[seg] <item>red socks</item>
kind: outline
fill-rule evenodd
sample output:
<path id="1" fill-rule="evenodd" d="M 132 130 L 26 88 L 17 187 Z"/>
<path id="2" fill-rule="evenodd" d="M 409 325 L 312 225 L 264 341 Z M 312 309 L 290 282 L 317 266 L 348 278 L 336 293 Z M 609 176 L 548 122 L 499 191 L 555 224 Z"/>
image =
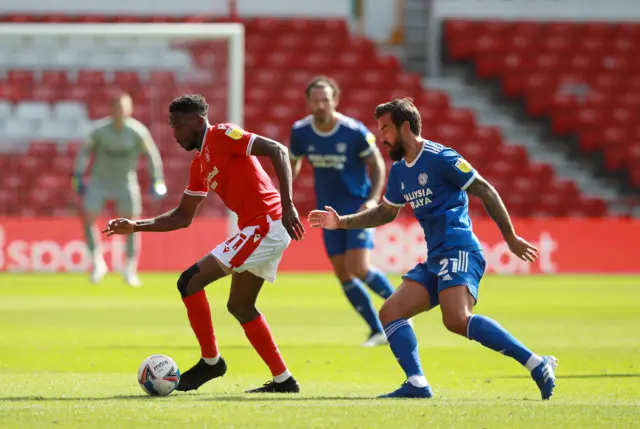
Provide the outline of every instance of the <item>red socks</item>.
<path id="1" fill-rule="evenodd" d="M 200 345 L 202 358 L 213 358 L 219 355 L 218 349 L 214 333 L 209 304 L 204 289 L 195 294 L 182 299 L 187 311 L 187 313 L 191 327 Z M 264 316 L 260 316 L 242 326 L 249 341 L 265 363 L 266 363 L 274 377 L 282 375 L 288 370 L 273 338 L 269 327 Z"/>
<path id="2" fill-rule="evenodd" d="M 202 358 L 213 358 L 219 355 L 212 322 L 210 307 L 204 289 L 193 295 L 183 298 L 183 302 L 187 310 L 187 313 L 191 327 L 200 345 Z"/>
<path id="3" fill-rule="evenodd" d="M 265 363 L 266 363 L 274 377 L 282 374 L 287 371 L 286 365 L 273 338 L 265 317 L 261 314 L 260 316 L 242 326 L 249 341 Z"/>

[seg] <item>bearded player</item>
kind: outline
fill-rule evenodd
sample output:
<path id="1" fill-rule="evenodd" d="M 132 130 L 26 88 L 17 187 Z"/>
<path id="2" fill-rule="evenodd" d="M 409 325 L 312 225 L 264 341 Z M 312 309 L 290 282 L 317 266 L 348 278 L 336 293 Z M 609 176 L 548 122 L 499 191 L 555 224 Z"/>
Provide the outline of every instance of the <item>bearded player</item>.
<path id="1" fill-rule="evenodd" d="M 95 219 L 103 210 L 106 201 L 111 200 L 115 202 L 118 216 L 133 217 L 140 216 L 142 205 L 140 188 L 137 175 L 137 166 L 141 153 L 147 157 L 150 175 L 153 183 L 150 192 L 157 198 L 162 198 L 166 194 L 161 157 L 148 129 L 140 122 L 131 117 L 133 106 L 131 97 L 125 93 L 111 99 L 111 117 L 97 121 L 87 141 L 78 154 L 72 184 L 75 190 L 83 196 L 83 207 L 82 220 L 87 246 L 92 259 L 93 267 L 91 278 L 92 283 L 98 283 L 108 271 L 103 255 L 98 231 L 94 224 Z M 136 287 L 141 284 L 137 274 L 137 266 L 140 249 L 140 239 L 133 235 L 126 238 L 126 262 L 123 272 L 124 278 L 129 285 Z M 90 155 L 93 155 L 93 164 L 91 168 L 90 179 L 86 186 L 82 178 Z"/>
<path id="2" fill-rule="evenodd" d="M 303 158 L 307 158 L 313 167 L 314 173 L 317 208 L 329 205 L 346 214 L 354 213 L 376 206 L 384 187 L 385 176 L 384 161 L 376 145 L 376 138 L 361 122 L 343 115 L 336 111 L 340 89 L 334 80 L 325 76 L 318 76 L 309 83 L 305 92 L 307 103 L 312 114 L 294 123 L 291 133 L 291 161 L 294 179 L 300 171 Z M 323 230 L 325 248 L 344 293 L 351 305 L 369 326 L 370 332 L 363 346 L 370 347 L 387 343 L 382 326 L 365 285 L 385 300 L 394 292 L 393 286 L 382 272 L 370 264 L 370 252 L 374 246 L 372 229 L 356 229 L 352 230 Z"/>
<path id="3" fill-rule="evenodd" d="M 256 308 L 256 301 L 265 280 L 273 283 L 283 253 L 292 239 L 302 239 L 304 230 L 292 201 L 292 177 L 286 147 L 272 140 L 246 131 L 233 124 L 210 125 L 207 119 L 208 105 L 201 95 L 184 95 L 173 100 L 169 107 L 171 126 L 178 144 L 187 151 L 196 151 L 190 170 L 189 182 L 177 208 L 152 219 L 132 220 L 122 218 L 111 220 L 104 231 L 108 235 L 152 231 L 163 232 L 189 227 L 201 202 L 210 191 L 215 191 L 229 209 L 238 215 L 239 233 L 219 245 L 180 275 L 177 287 L 187 311 L 188 319 L 200 345 L 202 357 L 196 365 L 182 374 L 177 390 L 188 391 L 197 389 L 203 384 L 226 373 L 227 364 L 220 354 L 214 333 L 209 304 L 204 289 L 209 284 L 228 275 L 232 276 L 227 308 L 242 326 L 249 341 L 271 371 L 273 379 L 248 393 L 299 393 L 299 385 L 287 368 L 265 318 Z M 271 159 L 280 183 L 280 195 L 255 156 L 266 156 Z"/>
<path id="4" fill-rule="evenodd" d="M 416 336 L 407 319 L 440 305 L 445 327 L 452 332 L 476 341 L 484 346 L 510 357 L 526 367 L 537 384 L 543 399 L 549 399 L 554 391 L 556 359 L 551 356 L 537 356 L 495 321 L 485 316 L 472 314 L 478 298 L 478 287 L 486 267 L 480 243 L 473 231 L 468 212 L 468 194 L 479 197 L 488 213 L 498 226 L 511 252 L 523 260 L 531 262 L 537 260 L 538 250 L 516 234 L 506 209 L 497 191 L 484 179 L 454 150 L 421 138 L 421 116 L 409 98 L 383 103 L 376 108 L 375 117 L 391 157 L 395 162 L 392 166 L 383 202 L 373 208 L 357 214 L 340 216 L 330 207 L 309 214 L 311 226 L 329 229 L 346 229 L 376 227 L 393 221 L 401 208 L 408 203 L 423 228 L 428 250 L 427 261 L 419 264 L 403 276 L 403 282 L 396 291 L 381 307 L 380 316 L 392 351 L 407 377 L 406 382 L 398 389 L 384 396 L 388 398 L 430 398 L 433 394 L 422 369 Z"/>

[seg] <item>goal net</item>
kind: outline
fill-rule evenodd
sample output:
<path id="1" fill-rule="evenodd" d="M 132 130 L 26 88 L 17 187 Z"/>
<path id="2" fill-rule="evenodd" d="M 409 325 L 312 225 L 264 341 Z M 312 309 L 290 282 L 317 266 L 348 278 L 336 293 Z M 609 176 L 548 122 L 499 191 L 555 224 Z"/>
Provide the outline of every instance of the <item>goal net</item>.
<path id="1" fill-rule="evenodd" d="M 211 122 L 234 122 L 243 126 L 244 78 L 244 28 L 242 24 L 226 23 L 161 24 L 157 23 L 113 24 L 0 24 L 0 219 L 0 242 L 16 231 L 7 225 L 19 221 L 24 225 L 30 219 L 67 218 L 78 232 L 77 239 L 82 237 L 79 221 L 75 218 L 81 206 L 79 197 L 71 191 L 70 182 L 76 155 L 95 120 L 110 115 L 109 99 L 118 92 L 132 95 L 134 105 L 133 116 L 148 127 L 161 153 L 168 192 L 164 200 L 154 200 L 149 193 L 150 175 L 145 156 L 141 157 L 138 169 L 143 201 L 143 216 L 155 215 L 175 207 L 186 185 L 192 153 L 187 153 L 178 146 L 168 125 L 168 103 L 176 96 L 187 93 L 200 93 L 206 97 L 210 106 L 209 117 Z M 198 216 L 209 218 L 224 218 L 228 228 L 233 228 L 236 219 L 217 198 L 208 198 L 202 203 Z M 109 217 L 118 210 L 113 202 L 108 202 L 104 213 Z M 143 245 L 143 253 L 149 250 Z"/>

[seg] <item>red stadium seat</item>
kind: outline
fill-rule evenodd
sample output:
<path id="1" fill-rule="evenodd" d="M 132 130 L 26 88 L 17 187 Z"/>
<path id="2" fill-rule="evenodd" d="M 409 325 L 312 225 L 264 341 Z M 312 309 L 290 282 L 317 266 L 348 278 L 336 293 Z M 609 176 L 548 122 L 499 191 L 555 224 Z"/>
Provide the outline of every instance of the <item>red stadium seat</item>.
<path id="1" fill-rule="evenodd" d="M 631 169 L 625 142 L 633 141 L 634 137 L 627 132 L 635 123 L 635 113 L 640 107 L 640 26 L 632 23 L 619 24 L 595 22 L 588 23 L 558 22 L 541 23 L 533 22 L 507 22 L 451 20 L 445 23 L 445 39 L 450 57 L 455 60 L 473 58 L 479 78 L 500 77 L 505 96 L 522 98 L 528 114 L 534 117 L 549 117 L 552 131 L 561 135 L 577 135 L 581 150 L 591 153 L 603 153 L 607 169 Z M 580 213 L 598 213 L 600 209 L 594 204 L 595 209 L 580 209 Z M 630 171 L 632 185 L 636 184 L 634 171 Z"/>
<path id="2" fill-rule="evenodd" d="M 51 86 L 66 88 L 67 85 L 69 85 L 69 81 L 67 72 L 63 70 L 43 70 L 40 76 L 38 84 L 40 85 Z"/>
<path id="3" fill-rule="evenodd" d="M 374 43 L 366 38 L 350 37 L 345 20 L 322 20 L 260 18 L 246 20 L 246 53 L 247 63 L 245 127 L 286 143 L 292 122 L 307 114 L 303 91 L 309 80 L 321 71 L 335 77 L 343 90 L 341 110 L 364 121 L 374 130 L 376 125 L 371 116 L 374 105 L 392 98 L 411 96 L 421 110 L 425 136 L 455 146 L 500 189 L 514 214 L 527 216 L 533 213 L 568 214 L 572 207 L 565 201 L 581 201 L 580 213 L 602 213 L 602 205 L 582 199 L 575 185 L 557 181 L 548 165 L 531 165 L 525 151 L 518 146 L 504 145 L 500 129 L 478 125 L 472 111 L 451 107 L 447 93 L 423 90 L 420 76 L 403 70 L 396 56 L 378 54 Z M 506 95 L 526 97 L 530 114 L 559 116 L 559 131 L 573 132 L 577 129 L 595 130 L 590 134 L 620 140 L 620 135 L 635 135 L 630 114 L 640 106 L 640 80 L 626 75 L 640 70 L 636 55 L 639 27 L 626 25 L 553 23 L 483 21 L 445 21 L 444 31 L 447 50 L 454 59 L 476 60 L 478 76 L 501 77 Z M 166 109 L 162 108 L 176 93 L 202 92 L 212 99 L 211 114 L 213 121 L 226 101 L 226 76 L 223 72 L 213 85 L 211 79 L 225 54 L 218 43 L 192 43 L 182 48 L 192 57 L 192 63 L 212 72 L 203 83 L 177 81 L 176 74 L 160 67 L 140 73 L 134 70 L 67 70 L 13 70 L 0 81 L 0 98 L 14 102 L 36 99 L 53 103 L 61 99 L 85 103 L 91 120 L 109 115 L 108 99 L 115 89 L 132 92 L 135 102 L 135 115 L 149 126 L 163 154 L 168 183 L 184 183 L 189 156 L 180 151 L 166 122 Z M 82 140 L 62 145 L 36 141 L 28 147 L 29 156 L 13 158 L 2 168 L 6 155 L 0 155 L 0 214 L 13 213 L 26 215 L 67 214 L 70 197 L 57 191 L 67 190 L 74 157 Z M 174 17 L 100 16 L 65 17 L 53 15 L 46 18 L 23 15 L 15 15 L 5 19 L 15 22 L 168 22 L 180 20 Z M 315 206 L 313 173 L 306 163 L 295 185 L 298 208 L 303 214 Z M 573 72 L 580 79 L 589 81 L 604 97 L 589 96 L 586 102 L 578 95 L 558 89 L 560 85 L 576 85 L 562 77 Z M 20 197 L 28 205 L 14 208 L 2 203 L 28 184 L 42 187 Z M 220 203 L 212 200 L 202 208 L 205 215 L 222 215 L 224 209 Z M 604 124 L 603 115 L 616 124 L 619 135 L 597 132 Z M 166 209 L 172 208 L 182 189 L 170 185 L 171 202 L 165 200 L 159 205 Z M 637 152 L 624 146 L 626 159 L 637 159 Z M 484 209 L 476 204 L 471 212 L 484 216 Z M 11 169 L 29 174 L 20 176 L 4 174 Z M 542 204 L 536 191 L 551 195 Z M 608 96 L 614 93 L 628 94 L 624 100 Z M 208 23 L 214 19 L 204 16 L 193 20 Z"/>
<path id="4" fill-rule="evenodd" d="M 113 84 L 117 87 L 121 89 L 126 91 L 130 91 L 140 86 L 141 86 L 141 82 L 140 77 L 138 73 L 133 71 L 115 71 L 113 78 Z"/>
<path id="5" fill-rule="evenodd" d="M 13 69 L 6 72 L 6 80 L 9 84 L 17 86 L 33 86 L 35 82 L 35 75 L 34 71 L 30 70 L 17 70 Z"/>
<path id="6" fill-rule="evenodd" d="M 76 84 L 80 86 L 92 87 L 94 88 L 98 86 L 104 86 L 106 82 L 105 75 L 102 70 L 80 70 L 77 75 Z"/>
<path id="7" fill-rule="evenodd" d="M 55 156 L 57 152 L 57 148 L 55 142 L 47 141 L 31 141 L 28 148 L 27 155 L 29 156 L 47 158 L 51 158 Z"/>

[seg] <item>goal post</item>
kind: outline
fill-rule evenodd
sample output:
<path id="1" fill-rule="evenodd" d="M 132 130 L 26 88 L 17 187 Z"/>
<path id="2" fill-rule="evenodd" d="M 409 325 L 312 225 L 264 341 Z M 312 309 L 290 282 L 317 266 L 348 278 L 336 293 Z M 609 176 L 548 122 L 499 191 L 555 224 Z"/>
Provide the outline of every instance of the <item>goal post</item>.
<path id="1" fill-rule="evenodd" d="M 144 45 L 154 46 L 153 42 L 164 41 L 172 50 L 174 44 L 200 44 L 226 42 L 215 54 L 223 51 L 226 55 L 226 77 L 216 76 L 221 82 L 208 81 L 212 88 L 226 91 L 226 112 L 217 116 L 211 121 L 230 122 L 243 126 L 244 109 L 245 41 L 244 25 L 237 23 L 121 23 L 31 24 L 0 24 L 0 63 L 0 75 L 12 69 L 25 69 L 40 73 L 48 69 L 67 70 L 72 74 L 83 69 L 100 69 L 102 63 L 108 74 L 131 72 L 143 74 L 154 73 L 153 52 L 144 53 Z M 152 121 L 165 137 L 168 130 L 164 117 L 167 105 L 158 105 L 167 101 L 168 95 L 160 83 L 150 92 L 157 93 L 164 91 L 161 98 L 147 99 L 147 110 L 153 110 L 154 117 Z M 82 62 L 85 51 L 73 53 L 86 40 L 99 40 L 106 45 L 96 44 L 97 52 L 110 42 L 121 40 L 122 61 L 129 61 L 121 64 L 117 52 L 105 60 L 108 55 L 93 51 L 90 44 L 84 48 L 91 58 L 95 58 L 95 62 Z M 42 45 L 61 38 L 71 43 L 63 48 L 53 43 L 49 53 Z M 197 64 L 198 70 L 188 70 L 189 66 L 183 64 L 181 71 L 187 75 L 191 72 L 208 72 L 206 64 Z M 235 231 L 237 217 L 228 211 L 229 231 Z M 127 53 L 127 40 L 141 41 L 132 52 Z M 171 52 L 168 65 L 175 64 L 176 55 L 180 61 L 180 52 Z M 40 45 L 33 49 L 30 56 L 31 45 L 23 40 L 39 40 Z M 150 61 L 137 61 L 135 51 Z M 35 130 L 33 140 L 46 139 Z M 217 102 L 206 95 L 211 104 Z M 209 76 L 215 76 L 214 72 L 210 71 Z M 39 90 L 37 82 L 33 88 Z M 87 105 L 93 100 L 86 99 Z M 44 58 L 38 59 L 38 54 Z M 157 69 L 162 70 L 161 64 Z M 188 169 L 188 164 L 183 168 Z"/>
<path id="2" fill-rule="evenodd" d="M 229 41 L 228 81 L 229 87 L 227 106 L 229 120 L 243 127 L 244 77 L 244 65 L 245 61 L 244 48 L 245 33 L 243 24 L 237 23 L 199 23 L 195 24 L 185 23 L 166 24 L 158 23 L 124 24 L 56 24 L 0 24 L 0 38 L 11 37 L 32 37 L 36 36 L 49 37 L 131 37 L 146 38 L 175 38 L 199 40 L 218 40 L 225 39 Z"/>

